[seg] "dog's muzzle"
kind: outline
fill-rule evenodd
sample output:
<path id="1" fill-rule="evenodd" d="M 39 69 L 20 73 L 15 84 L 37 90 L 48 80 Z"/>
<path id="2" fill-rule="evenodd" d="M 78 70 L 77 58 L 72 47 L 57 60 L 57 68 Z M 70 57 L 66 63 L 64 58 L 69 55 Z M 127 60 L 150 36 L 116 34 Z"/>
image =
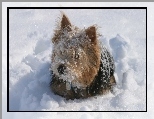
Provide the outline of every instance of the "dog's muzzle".
<path id="1" fill-rule="evenodd" d="M 64 72 L 66 68 L 64 64 L 61 64 L 57 69 L 59 74 L 64 74 Z"/>

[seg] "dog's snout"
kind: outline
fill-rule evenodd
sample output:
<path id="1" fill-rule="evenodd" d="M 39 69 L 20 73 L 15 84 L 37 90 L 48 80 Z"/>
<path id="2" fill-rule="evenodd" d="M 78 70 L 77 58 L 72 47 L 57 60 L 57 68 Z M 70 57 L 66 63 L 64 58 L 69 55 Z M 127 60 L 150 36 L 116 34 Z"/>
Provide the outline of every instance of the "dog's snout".
<path id="1" fill-rule="evenodd" d="M 57 69 L 59 73 L 60 74 L 64 74 L 64 71 L 66 68 L 64 64 L 61 64 Z"/>

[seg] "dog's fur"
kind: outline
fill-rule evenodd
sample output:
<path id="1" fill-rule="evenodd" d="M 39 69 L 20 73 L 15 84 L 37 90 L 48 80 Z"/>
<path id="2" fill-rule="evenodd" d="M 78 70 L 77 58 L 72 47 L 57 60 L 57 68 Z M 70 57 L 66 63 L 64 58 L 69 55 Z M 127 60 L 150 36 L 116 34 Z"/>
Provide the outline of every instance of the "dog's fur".
<path id="1" fill-rule="evenodd" d="M 114 70 L 114 64 L 112 56 L 110 54 L 104 46 L 100 45 L 98 38 L 96 26 L 92 26 L 86 29 L 81 30 L 75 26 L 74 27 L 64 13 L 62 17 L 59 28 L 58 27 L 55 31 L 54 37 L 52 39 L 53 45 L 54 43 L 52 56 L 51 61 L 52 59 L 52 75 L 51 88 L 54 93 L 62 96 L 68 99 L 81 98 L 85 98 L 99 94 L 103 94 L 108 91 L 111 90 L 113 85 L 115 85 Z"/>

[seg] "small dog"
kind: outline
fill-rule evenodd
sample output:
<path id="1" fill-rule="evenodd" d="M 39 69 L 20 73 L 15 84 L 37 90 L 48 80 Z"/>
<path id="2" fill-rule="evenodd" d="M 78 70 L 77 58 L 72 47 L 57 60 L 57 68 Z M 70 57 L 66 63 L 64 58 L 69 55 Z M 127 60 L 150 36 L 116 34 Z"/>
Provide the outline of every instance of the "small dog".
<path id="1" fill-rule="evenodd" d="M 114 68 L 115 70 L 114 62 L 113 58 L 105 47 L 99 43 L 98 38 L 97 30 L 96 26 L 90 26 L 89 28 L 85 29 L 80 29 L 76 26 L 72 25 L 68 18 L 65 14 L 62 14 L 61 22 L 60 22 L 59 26 L 55 31 L 54 37 L 52 39 L 53 46 L 52 59 L 51 57 L 52 62 L 51 71 L 52 75 L 52 79 L 50 85 L 51 88 L 54 93 L 64 97 L 67 99 L 74 99 L 85 98 L 93 96 L 100 94 L 104 94 L 109 91 L 113 89 L 112 88 L 116 83 L 114 76 Z"/>

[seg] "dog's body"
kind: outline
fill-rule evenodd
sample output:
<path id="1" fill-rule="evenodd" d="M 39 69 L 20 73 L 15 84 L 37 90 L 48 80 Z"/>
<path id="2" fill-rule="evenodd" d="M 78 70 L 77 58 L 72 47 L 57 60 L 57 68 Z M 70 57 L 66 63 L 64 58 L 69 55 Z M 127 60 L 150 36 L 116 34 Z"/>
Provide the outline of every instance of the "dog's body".
<path id="1" fill-rule="evenodd" d="M 55 32 L 55 34 L 52 40 L 53 44 L 54 44 L 52 56 L 52 75 L 51 88 L 55 94 L 61 95 L 62 96 L 68 99 L 81 98 L 85 98 L 99 94 L 103 94 L 108 91 L 112 89 L 112 86 L 116 84 L 114 77 L 114 62 L 112 57 L 106 48 L 99 43 L 97 34 L 95 26 L 92 26 L 86 29 L 81 30 L 78 28 L 72 25 L 71 24 L 68 18 L 63 13 L 63 16 L 61 22 L 61 26 Z"/>

